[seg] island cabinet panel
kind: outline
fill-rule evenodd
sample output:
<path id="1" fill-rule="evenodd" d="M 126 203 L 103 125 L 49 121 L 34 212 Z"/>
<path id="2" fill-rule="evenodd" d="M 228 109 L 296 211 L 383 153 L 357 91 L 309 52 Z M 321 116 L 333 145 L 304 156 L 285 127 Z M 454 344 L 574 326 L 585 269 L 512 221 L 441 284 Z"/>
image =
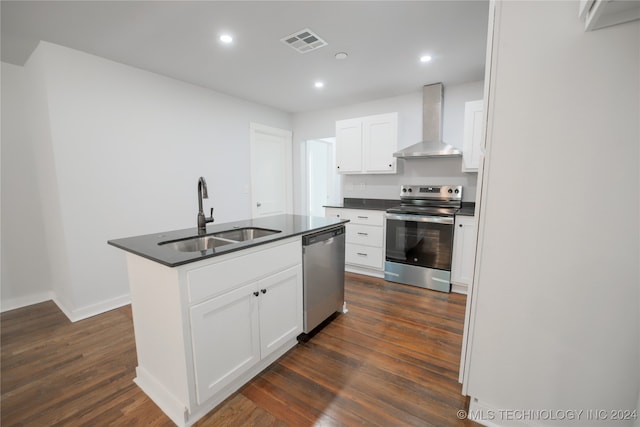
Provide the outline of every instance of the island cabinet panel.
<path id="1" fill-rule="evenodd" d="M 301 237 L 297 236 L 256 246 L 171 268 L 133 254 L 128 254 L 129 275 L 138 362 L 136 382 L 178 426 L 190 426 L 291 348 L 297 343 L 296 338 L 303 330 L 302 271 L 302 252 Z"/>
<path id="2" fill-rule="evenodd" d="M 260 343 L 257 298 L 254 294 L 257 290 L 257 283 L 252 283 L 192 307 L 190 311 L 193 353 L 197 399 L 199 404 L 203 403 L 254 365 L 260 360 Z"/>
<path id="3" fill-rule="evenodd" d="M 225 257 L 215 258 L 205 266 L 188 271 L 187 276 L 190 303 L 195 303 L 210 297 L 221 294 L 242 284 L 287 268 L 301 262 L 301 251 L 299 242 L 293 242 L 270 249 L 269 256 L 260 251 L 244 254 L 245 251 L 239 252 L 235 258 L 229 259 Z"/>

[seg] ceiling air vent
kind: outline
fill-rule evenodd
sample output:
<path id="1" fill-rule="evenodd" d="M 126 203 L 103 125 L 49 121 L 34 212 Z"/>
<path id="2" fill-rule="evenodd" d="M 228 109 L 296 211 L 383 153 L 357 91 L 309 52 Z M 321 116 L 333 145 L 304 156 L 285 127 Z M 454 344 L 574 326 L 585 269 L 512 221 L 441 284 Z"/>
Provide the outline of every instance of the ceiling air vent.
<path id="1" fill-rule="evenodd" d="M 281 39 L 281 41 L 301 53 L 306 53 L 317 49 L 327 45 L 327 43 L 309 29 L 303 29 L 287 36 Z"/>

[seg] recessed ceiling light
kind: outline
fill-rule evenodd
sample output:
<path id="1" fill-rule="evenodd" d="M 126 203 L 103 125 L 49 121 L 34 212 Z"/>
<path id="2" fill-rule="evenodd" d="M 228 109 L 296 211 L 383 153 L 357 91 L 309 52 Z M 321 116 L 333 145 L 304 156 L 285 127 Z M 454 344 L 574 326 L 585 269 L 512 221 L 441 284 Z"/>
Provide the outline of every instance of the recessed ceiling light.
<path id="1" fill-rule="evenodd" d="M 224 34 L 220 36 L 219 39 L 222 43 L 229 44 L 233 42 L 233 38 L 231 35 L 227 34 Z"/>
<path id="2" fill-rule="evenodd" d="M 335 54 L 335 58 L 339 60 L 346 59 L 348 56 L 348 54 L 344 52 L 340 52 Z"/>
<path id="3" fill-rule="evenodd" d="M 316 81 L 314 84 L 314 85 L 316 88 L 320 88 L 324 87 L 324 83 L 321 81 Z"/>
<path id="4" fill-rule="evenodd" d="M 432 59 L 432 57 L 428 55 L 425 55 L 420 57 L 420 62 L 425 63 L 430 62 Z"/>

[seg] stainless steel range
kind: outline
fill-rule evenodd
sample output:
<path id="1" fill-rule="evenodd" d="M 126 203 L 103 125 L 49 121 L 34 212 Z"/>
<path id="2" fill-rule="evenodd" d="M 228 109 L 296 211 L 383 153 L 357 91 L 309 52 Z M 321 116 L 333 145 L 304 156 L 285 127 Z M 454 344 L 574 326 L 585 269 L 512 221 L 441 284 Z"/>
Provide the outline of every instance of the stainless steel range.
<path id="1" fill-rule="evenodd" d="M 462 186 L 428 186 L 402 185 L 400 192 L 401 204 L 386 211 L 387 224 L 386 243 L 385 280 L 397 282 L 450 293 L 451 266 L 455 212 L 462 206 Z"/>

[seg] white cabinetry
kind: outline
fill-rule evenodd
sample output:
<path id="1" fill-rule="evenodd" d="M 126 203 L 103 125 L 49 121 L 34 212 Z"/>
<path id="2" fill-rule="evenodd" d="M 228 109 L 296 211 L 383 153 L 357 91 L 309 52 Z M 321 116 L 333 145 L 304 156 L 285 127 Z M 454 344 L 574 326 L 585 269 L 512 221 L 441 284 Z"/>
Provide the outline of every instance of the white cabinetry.
<path id="1" fill-rule="evenodd" d="M 392 156 L 397 149 L 397 126 L 398 117 L 397 112 L 379 115 L 336 121 L 336 142 L 337 172 L 345 174 L 377 174 L 396 173 L 396 159 Z"/>
<path id="2" fill-rule="evenodd" d="M 127 254 L 134 326 L 138 359 L 136 382 L 177 425 L 184 426 L 192 424 L 296 344 L 296 338 L 303 326 L 302 293 L 302 252 L 300 236 L 172 268 L 167 267 L 132 254 Z"/>
<path id="3" fill-rule="evenodd" d="M 249 284 L 197 305 L 191 308 L 191 323 L 197 397 L 198 403 L 202 404 L 258 362 L 286 343 L 289 339 L 295 339 L 300 332 L 299 318 L 301 306 L 297 303 L 301 297 L 300 284 L 302 280 L 300 267 L 294 267 L 254 283 Z"/>
<path id="4" fill-rule="evenodd" d="M 585 20 L 585 31 L 595 30 L 640 19 L 640 2 L 636 1 L 620 0 L 580 0 L 579 5 L 579 17 Z"/>
<path id="5" fill-rule="evenodd" d="M 254 293 L 257 289 L 255 284 L 250 284 L 195 306 L 190 310 L 193 356 L 195 368 L 195 380 L 198 404 L 202 404 L 225 386 L 237 378 L 260 360 L 260 343 L 257 301 Z"/>
<path id="6" fill-rule="evenodd" d="M 385 235 L 385 211 L 339 208 L 325 208 L 325 216 L 351 220 L 346 225 L 345 267 L 347 271 L 378 277 L 384 277 Z"/>
<path id="7" fill-rule="evenodd" d="M 469 216 L 457 215 L 455 219 L 454 230 L 454 236 L 452 262 L 452 271 L 451 275 L 452 291 L 466 294 L 472 284 L 473 278 L 475 257 L 476 239 L 476 232 L 475 217 Z"/>
<path id="8" fill-rule="evenodd" d="M 483 120 L 483 100 L 465 102 L 464 138 L 463 147 L 463 157 L 462 172 L 477 172 L 479 166 L 482 140 Z"/>

